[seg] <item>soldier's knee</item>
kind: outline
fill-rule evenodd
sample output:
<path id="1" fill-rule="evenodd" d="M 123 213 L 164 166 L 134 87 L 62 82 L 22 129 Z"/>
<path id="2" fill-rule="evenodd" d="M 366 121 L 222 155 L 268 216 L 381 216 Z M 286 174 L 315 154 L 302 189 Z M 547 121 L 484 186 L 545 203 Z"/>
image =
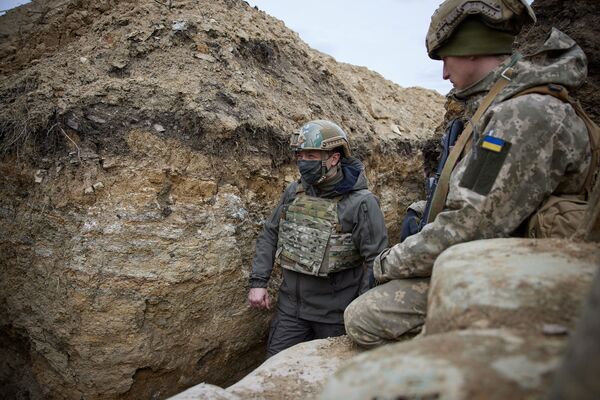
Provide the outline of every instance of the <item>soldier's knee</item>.
<path id="1" fill-rule="evenodd" d="M 350 331 L 350 330 L 354 331 L 357 321 L 356 317 L 355 306 L 356 300 L 354 301 L 348 305 L 344 312 L 344 323 L 347 334 L 351 336 Z"/>
<path id="2" fill-rule="evenodd" d="M 357 344 L 363 347 L 374 347 L 382 344 L 381 338 L 372 331 L 371 326 L 368 321 L 369 310 L 364 305 L 359 298 L 350 304 L 346 309 L 344 313 L 344 322 L 347 335 Z"/>

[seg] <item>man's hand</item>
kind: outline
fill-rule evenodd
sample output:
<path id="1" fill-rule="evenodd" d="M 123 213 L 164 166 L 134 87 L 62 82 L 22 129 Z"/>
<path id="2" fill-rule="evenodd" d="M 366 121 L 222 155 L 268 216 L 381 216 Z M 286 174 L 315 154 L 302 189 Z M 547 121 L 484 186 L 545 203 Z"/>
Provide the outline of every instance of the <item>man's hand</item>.
<path id="1" fill-rule="evenodd" d="M 261 309 L 270 309 L 270 302 L 268 292 L 266 288 L 251 288 L 249 292 L 248 299 L 251 307 Z"/>

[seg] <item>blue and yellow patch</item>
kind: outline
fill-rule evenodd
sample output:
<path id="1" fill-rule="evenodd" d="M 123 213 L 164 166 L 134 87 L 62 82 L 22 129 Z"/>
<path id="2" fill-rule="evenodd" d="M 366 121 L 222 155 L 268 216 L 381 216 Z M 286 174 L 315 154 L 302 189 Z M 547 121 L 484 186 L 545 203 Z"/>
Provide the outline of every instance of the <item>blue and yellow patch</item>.
<path id="1" fill-rule="evenodd" d="M 484 196 L 489 194 L 502 168 L 510 150 L 512 144 L 508 141 L 492 136 L 493 130 L 489 134 L 482 137 L 478 143 L 477 148 L 473 155 L 470 159 L 459 185 Z M 486 150 L 478 151 L 481 147 Z"/>
<path id="2" fill-rule="evenodd" d="M 502 139 L 487 135 L 485 136 L 484 136 L 481 142 L 481 147 L 488 150 L 498 153 L 500 153 L 504 147 L 506 142 Z"/>

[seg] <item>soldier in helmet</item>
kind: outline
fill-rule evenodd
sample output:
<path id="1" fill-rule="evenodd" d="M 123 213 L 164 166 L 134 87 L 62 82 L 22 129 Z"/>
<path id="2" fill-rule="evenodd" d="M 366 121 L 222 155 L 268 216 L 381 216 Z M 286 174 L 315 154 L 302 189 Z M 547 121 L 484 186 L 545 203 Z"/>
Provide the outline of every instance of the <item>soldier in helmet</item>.
<path id="1" fill-rule="evenodd" d="M 257 308 L 270 308 L 270 299 L 266 288 L 275 261 L 282 266 L 283 280 L 279 293 L 277 312 L 271 324 L 267 353 L 269 357 L 300 342 L 345 334 L 343 312 L 347 305 L 369 287 L 369 276 L 374 258 L 387 246 L 387 232 L 377 198 L 369 191 L 362 163 L 351 155 L 347 135 L 340 127 L 329 121 L 317 120 L 306 123 L 291 139 L 291 147 L 295 153 L 301 178 L 287 187 L 257 241 L 249 282 L 250 289 L 248 297 L 250 305 Z"/>
<path id="2" fill-rule="evenodd" d="M 580 85 L 586 77 L 586 58 L 580 47 L 568 36 L 554 29 L 540 50 L 527 58 L 512 50 L 513 40 L 524 24 L 536 19 L 526 0 L 447 0 L 434 12 L 427 37 L 427 50 L 431 58 L 443 61 L 443 78 L 453 82 L 455 98 L 465 104 L 467 124 L 446 161 L 434 194 L 426 225 L 419 232 L 380 254 L 374 261 L 374 276 L 379 285 L 356 300 L 346 310 L 345 319 L 348 335 L 361 346 L 375 346 L 404 338 L 419 331 L 425 317 L 428 283 L 436 257 L 451 245 L 481 239 L 520 236 L 544 237 L 569 235 L 576 229 L 592 186 L 593 174 L 598 171 L 598 144 L 597 129 L 577 104 L 568 97 L 567 91 Z"/>

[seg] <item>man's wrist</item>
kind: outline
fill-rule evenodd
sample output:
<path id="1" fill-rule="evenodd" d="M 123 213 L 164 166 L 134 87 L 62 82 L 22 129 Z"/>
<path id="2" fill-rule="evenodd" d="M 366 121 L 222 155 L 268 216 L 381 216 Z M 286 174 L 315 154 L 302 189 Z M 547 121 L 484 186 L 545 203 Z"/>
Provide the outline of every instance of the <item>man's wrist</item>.
<path id="1" fill-rule="evenodd" d="M 267 288 L 268 286 L 268 282 L 264 280 L 256 278 L 250 278 L 249 281 L 249 287 L 250 289 L 255 288 Z"/>

